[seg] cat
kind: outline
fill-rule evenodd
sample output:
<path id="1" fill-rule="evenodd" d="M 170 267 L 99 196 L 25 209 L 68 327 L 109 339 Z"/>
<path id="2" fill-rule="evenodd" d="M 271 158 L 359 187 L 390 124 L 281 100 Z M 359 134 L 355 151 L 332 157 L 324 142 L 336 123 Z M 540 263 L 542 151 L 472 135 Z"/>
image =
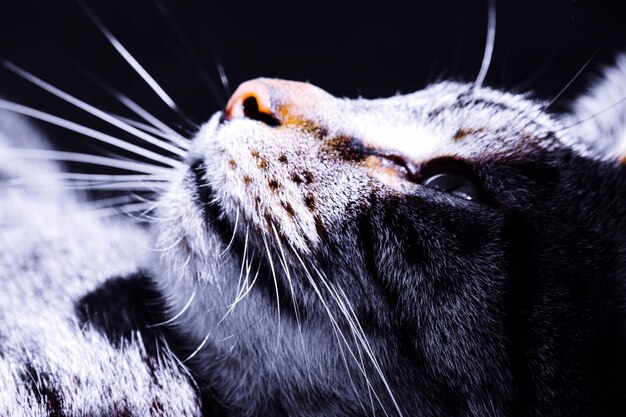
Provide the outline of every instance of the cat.
<path id="1" fill-rule="evenodd" d="M 224 110 L 215 114 L 188 143 L 170 134 L 164 145 L 174 156 L 163 161 L 170 169 L 144 162 L 131 166 L 159 189 L 155 202 L 142 204 L 153 221 L 145 228 L 126 218 L 101 219 L 82 195 L 67 190 L 58 182 L 63 169 L 53 164 L 35 167 L 46 181 L 27 188 L 13 184 L 34 173 L 15 157 L 72 157 L 64 154 L 15 151 L 25 146 L 46 147 L 39 134 L 27 125 L 3 129 L 2 243 L 0 313 L 0 415 L 51 415 L 420 416 L 618 416 L 626 409 L 624 309 L 626 167 L 622 164 L 626 141 L 626 58 L 622 58 L 588 94 L 578 99 L 569 115 L 550 114 L 544 103 L 471 83 L 439 82 L 413 94 L 376 100 L 336 98 L 312 84 L 263 78 L 241 84 Z M 40 117 L 30 110 L 2 101 L 2 107 Z M 18 72 L 54 92 L 48 85 L 15 67 Z M 3 125 L 24 123 L 5 115 Z M 134 149 L 150 160 L 160 156 Z M 104 157 L 90 162 L 114 164 Z"/>
<path id="2" fill-rule="evenodd" d="M 162 251 L 154 278 L 174 312 L 181 311 L 175 332 L 195 349 L 192 368 L 234 415 L 363 415 L 387 413 L 401 415 L 619 415 L 624 409 L 623 273 L 625 169 L 615 154 L 594 155 L 590 142 L 575 141 L 567 127 L 545 114 L 542 108 L 518 96 L 451 82 L 440 83 L 414 94 L 373 101 L 338 99 L 308 84 L 262 79 L 241 85 L 222 114 L 218 114 L 198 133 L 173 187 L 161 198 L 157 237 Z M 224 300 L 237 300 L 227 314 L 206 307 L 225 305 Z"/>

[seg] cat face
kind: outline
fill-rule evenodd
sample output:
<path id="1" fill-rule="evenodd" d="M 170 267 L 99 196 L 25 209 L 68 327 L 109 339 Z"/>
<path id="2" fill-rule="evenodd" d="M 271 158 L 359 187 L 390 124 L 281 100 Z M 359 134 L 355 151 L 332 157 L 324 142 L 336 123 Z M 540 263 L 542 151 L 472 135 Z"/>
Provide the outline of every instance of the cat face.
<path id="1" fill-rule="evenodd" d="M 594 237 L 594 233 L 570 199 L 581 169 L 598 169 L 600 162 L 584 157 L 589 151 L 567 137 L 561 125 L 532 103 L 520 97 L 454 83 L 442 83 L 413 94 L 378 100 L 336 98 L 309 84 L 263 79 L 242 84 L 223 113 L 216 114 L 195 137 L 184 168 L 178 171 L 158 210 L 159 284 L 168 300 L 193 371 L 224 408 L 243 415 L 362 415 L 386 413 L 390 415 L 506 415 L 514 408 L 523 384 L 548 376 L 527 370 L 527 361 L 550 360 L 561 345 L 548 337 L 535 342 L 529 335 L 552 327 L 558 319 L 578 330 L 578 307 L 563 310 L 559 307 L 570 302 L 570 289 L 555 272 L 571 278 L 581 267 L 573 256 L 581 249 L 565 243 Z M 553 384 L 569 375 L 564 365 Z M 539 391 L 563 391 L 547 383 Z M 550 311 L 551 316 L 536 318 L 536 312 Z M 581 196 L 580 207 L 592 205 Z"/>

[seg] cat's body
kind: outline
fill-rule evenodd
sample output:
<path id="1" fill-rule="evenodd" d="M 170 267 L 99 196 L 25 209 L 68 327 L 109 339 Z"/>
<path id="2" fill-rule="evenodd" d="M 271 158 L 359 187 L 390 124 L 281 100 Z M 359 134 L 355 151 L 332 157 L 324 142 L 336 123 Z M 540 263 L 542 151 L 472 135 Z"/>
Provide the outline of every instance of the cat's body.
<path id="1" fill-rule="evenodd" d="M 465 84 L 443 82 L 411 95 L 373 101 L 338 99 L 308 84 L 262 79 L 242 85 L 223 113 L 216 114 L 194 138 L 182 164 L 170 172 L 168 190 L 160 195 L 149 232 L 127 221 L 90 218 L 77 198 L 52 194 L 49 187 L 35 192 L 3 186 L 3 251 L 0 305 L 0 384 L 4 384 L 9 410 L 47 408 L 62 415 L 110 413 L 112 404 L 128 406 L 125 412 L 136 415 L 199 413 L 197 393 L 173 357 L 151 347 L 168 345 L 189 368 L 204 400 L 204 413 L 219 415 L 359 416 L 366 415 L 445 416 L 501 416 L 622 415 L 626 407 L 624 309 L 626 171 L 619 158 L 625 142 L 624 105 L 596 116 L 614 103 L 606 95 L 626 96 L 626 69 L 622 63 L 589 98 L 581 99 L 574 115 L 557 117 L 523 97 Z M 96 381 L 86 385 L 66 357 L 82 356 L 81 351 L 104 376 L 86 371 Z M 90 397 L 104 395 L 101 409 L 73 405 L 82 394 Z M 127 395 L 134 383 L 151 393 Z M 138 333 L 151 337 L 144 351 Z M 5 176 L 20 176 L 17 164 Z M 162 320 L 168 324 L 145 328 Z"/>
<path id="2" fill-rule="evenodd" d="M 107 281 L 122 282 L 120 295 L 101 299 L 130 320 L 144 325 L 129 307 L 129 300 L 134 300 L 140 309 L 146 301 L 128 291 L 137 287 L 135 278 L 148 264 L 150 242 L 145 232 L 128 221 L 108 221 L 89 209 L 86 199 L 66 189 L 53 179 L 39 186 L 24 188 L 5 186 L 0 188 L 1 241 L 0 268 L 0 322 L 0 416 L 137 415 L 199 415 L 199 406 L 193 386 L 176 361 L 166 354 L 160 362 L 145 350 L 154 350 L 154 339 L 139 340 L 133 324 L 126 327 L 121 320 L 113 320 L 121 336 L 108 339 L 91 326 L 103 318 L 98 310 L 87 311 L 89 293 L 97 296 Z M 2 113 L 0 117 L 0 140 L 3 151 L 28 146 L 39 149 L 46 148 L 42 134 L 12 114 Z M 60 167 L 42 162 L 26 165 L 4 157 L 1 170 L 3 181 L 26 176 L 40 175 L 53 177 Z M 83 317 L 85 311 L 92 317 Z"/>

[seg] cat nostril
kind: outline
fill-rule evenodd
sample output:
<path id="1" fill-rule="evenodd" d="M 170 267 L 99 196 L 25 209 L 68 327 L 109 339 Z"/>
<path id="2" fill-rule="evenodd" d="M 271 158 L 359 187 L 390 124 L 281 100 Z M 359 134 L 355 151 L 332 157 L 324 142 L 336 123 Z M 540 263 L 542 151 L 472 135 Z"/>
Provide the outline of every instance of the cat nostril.
<path id="1" fill-rule="evenodd" d="M 249 96 L 243 100 L 242 107 L 244 117 L 255 118 L 261 113 L 257 99 L 255 96 Z"/>
<path id="2" fill-rule="evenodd" d="M 243 110 L 243 116 L 250 119 L 259 121 L 271 126 L 277 126 L 280 122 L 270 113 L 266 113 L 261 111 L 257 98 L 254 96 L 250 96 L 245 99 L 242 104 Z"/>
<path id="3" fill-rule="evenodd" d="M 230 120 L 234 118 L 242 117 L 262 122 L 271 126 L 277 126 L 280 122 L 274 115 L 271 108 L 270 93 L 268 88 L 260 81 L 254 80 L 243 83 L 235 92 L 227 104 L 225 111 L 225 119 Z"/>

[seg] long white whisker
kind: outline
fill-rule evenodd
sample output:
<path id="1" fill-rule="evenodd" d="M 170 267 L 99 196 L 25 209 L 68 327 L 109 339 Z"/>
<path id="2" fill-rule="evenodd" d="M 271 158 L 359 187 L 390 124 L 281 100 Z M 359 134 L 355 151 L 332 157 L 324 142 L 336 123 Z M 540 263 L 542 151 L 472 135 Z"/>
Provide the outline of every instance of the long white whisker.
<path id="1" fill-rule="evenodd" d="M 263 242 L 266 250 L 268 262 L 269 262 L 273 280 L 275 288 L 275 292 L 277 305 L 277 325 L 278 329 L 277 336 L 277 344 L 274 357 L 272 362 L 274 365 L 276 357 L 278 353 L 278 349 L 280 345 L 281 331 L 281 322 L 280 303 L 280 299 L 278 287 L 278 282 L 274 265 L 271 252 L 268 245 L 266 236 L 263 233 Z"/>
<path id="2" fill-rule="evenodd" d="M 163 132 L 152 126 L 148 124 L 117 114 L 113 113 L 108 113 L 112 116 L 134 127 L 142 130 L 156 137 L 172 142 L 174 142 L 175 137 Z M 190 144 L 188 143 L 183 144 L 182 142 L 177 142 L 177 146 L 178 146 L 185 150 L 188 149 Z"/>
<path id="3" fill-rule="evenodd" d="M 180 244 L 180 243 L 185 237 L 186 236 L 182 235 L 172 243 L 169 245 L 165 247 L 164 247 L 160 245 L 164 242 L 157 242 L 157 247 L 154 251 L 166 251 L 170 250 Z M 176 216 L 179 217 L 181 216 Z"/>
<path id="4" fill-rule="evenodd" d="M 296 256 L 300 262 L 306 277 L 324 307 L 331 322 L 333 332 L 337 341 L 343 363 L 349 378 L 353 390 L 356 395 L 360 405 L 365 412 L 365 409 L 360 397 L 359 393 L 354 382 L 350 368 L 347 362 L 346 356 L 342 345 L 342 341 L 357 365 L 357 367 L 366 379 L 366 383 L 368 387 L 368 392 L 370 392 L 370 400 L 372 390 L 371 385 L 365 373 L 365 369 L 362 361 L 357 360 L 345 337 L 324 299 L 318 287 L 313 280 L 311 274 L 306 266 L 300 257 L 296 252 Z M 360 358 L 361 356 L 359 346 L 356 346 Z"/>
<path id="5" fill-rule="evenodd" d="M 397 403 L 385 376 L 384 375 L 375 357 L 363 330 L 355 316 L 349 314 L 348 310 L 345 305 L 340 299 L 336 291 L 324 277 L 322 273 L 314 266 L 313 266 L 321 282 L 333 298 L 343 316 L 347 320 L 353 335 L 362 346 L 384 385 L 399 415 L 402 416 L 402 413 Z M 381 406 L 385 415 L 389 415 L 386 411 L 375 392 L 373 392 Z M 368 386 L 372 386 L 368 382 Z"/>
<path id="6" fill-rule="evenodd" d="M 84 211 L 77 212 L 78 215 L 86 215 L 90 216 L 94 215 L 98 215 L 98 217 L 105 217 L 123 214 L 129 215 L 135 212 L 143 210 L 150 205 L 147 203 L 137 203 L 114 207 L 108 207 L 100 209 L 88 209 Z"/>
<path id="7" fill-rule="evenodd" d="M 238 281 L 235 299 L 228 309 L 226 313 L 219 322 L 218 324 L 222 322 L 238 304 L 242 300 L 250 293 L 256 282 L 260 271 L 260 262 L 257 268 L 257 270 L 251 283 L 249 283 L 249 279 L 252 263 L 248 258 L 247 254 L 248 246 L 248 230 L 246 227 L 246 233 L 244 245 L 242 264 Z M 243 276 L 244 268 L 246 272 L 245 279 Z M 254 258 L 254 251 L 251 257 Z"/>
<path id="8" fill-rule="evenodd" d="M 132 55 L 118 40 L 88 7 L 81 2 L 83 8 L 98 28 L 103 34 L 109 42 L 120 55 L 146 83 L 157 95 L 164 103 L 182 117 L 187 122 L 194 125 L 182 112 L 173 100 L 156 81 L 139 63 Z"/>
<path id="9" fill-rule="evenodd" d="M 235 335 L 236 334 L 232 334 L 230 335 L 225 337 L 215 342 L 215 344 L 218 344 L 230 339 L 234 337 Z"/>
<path id="10" fill-rule="evenodd" d="M 193 253 L 189 252 L 186 258 L 184 263 L 180 265 L 181 266 L 174 269 L 179 272 L 185 271 L 187 267 L 191 261 Z"/>
<path id="11" fill-rule="evenodd" d="M 305 272 L 305 276 L 322 304 L 333 326 L 339 334 L 343 342 L 354 361 L 358 369 L 361 373 L 367 385 L 385 413 L 387 414 L 380 399 L 374 390 L 370 380 L 364 367 L 359 361 L 353 351 L 348 341 L 342 331 L 337 321 L 332 313 L 319 288 L 301 257 L 294 249 L 293 253 L 301 264 Z M 346 372 L 350 373 L 349 367 Z"/>
<path id="12" fill-rule="evenodd" d="M 151 160 L 162 163 L 171 167 L 175 167 L 181 165 L 181 163 L 171 158 L 159 154 L 129 143 L 118 138 L 112 136 L 70 121 L 50 114 L 27 106 L 0 99 L 0 108 L 28 116 L 68 129 L 108 144 L 128 151 Z"/>
<path id="13" fill-rule="evenodd" d="M 89 210 L 94 210 L 98 209 L 111 208 L 121 206 L 140 201 L 139 196 L 130 194 L 132 195 L 126 195 L 108 198 L 102 198 L 92 202 L 86 203 L 84 207 L 85 207 Z"/>
<path id="14" fill-rule="evenodd" d="M 223 321 L 227 314 L 229 314 L 236 306 L 242 300 L 250 293 L 254 286 L 259 276 L 260 270 L 260 265 L 257 269 L 251 283 L 248 284 L 248 276 L 251 269 L 252 264 L 249 263 L 246 269 L 246 276 L 244 284 L 246 288 L 242 287 L 241 291 L 236 299 L 229 307 L 229 311 L 225 315 L 219 322 Z"/>
<path id="15" fill-rule="evenodd" d="M 16 185 L 41 180 L 43 176 L 47 180 L 53 179 L 60 180 L 80 181 L 89 182 L 115 182 L 138 181 L 146 181 L 163 182 L 167 180 L 167 176 L 161 176 L 161 177 L 150 174 L 132 175 L 121 175 L 98 174 L 62 172 L 58 173 L 48 173 L 37 175 L 28 176 L 10 179 L 8 183 Z"/>
<path id="16" fill-rule="evenodd" d="M 352 376 L 352 373 L 348 364 L 347 358 L 343 348 L 341 339 L 335 326 L 333 326 L 333 332 L 337 341 L 341 357 L 353 391 L 356 396 L 358 402 L 364 412 L 364 415 L 367 415 L 367 411 L 361 399 L 361 395 L 358 390 Z M 357 365 L 360 369 L 364 369 L 364 365 L 361 353 L 358 345 L 356 345 L 357 351 L 359 358 L 358 362 L 353 354 L 353 357 L 357 363 Z M 372 390 L 371 385 L 367 384 L 369 396 L 372 408 L 372 416 L 376 416 L 373 400 L 372 394 Z"/>
<path id="17" fill-rule="evenodd" d="M 90 154 L 49 150 L 17 148 L 4 149 L 0 148 L 0 158 L 12 158 L 31 159 L 50 160 L 82 163 L 94 165 L 104 166 L 149 174 L 167 174 L 170 169 L 133 161 L 119 160 L 112 158 L 99 156 Z"/>
<path id="18" fill-rule="evenodd" d="M 186 303 L 180 311 L 175 315 L 169 319 L 165 321 L 150 325 L 147 326 L 147 328 L 151 328 L 155 327 L 162 326 L 169 324 L 173 322 L 183 315 L 191 305 L 196 295 L 196 291 L 195 288 L 190 297 Z"/>
<path id="19" fill-rule="evenodd" d="M 304 353 L 305 361 L 309 362 L 308 361 L 308 356 L 306 353 L 306 345 L 304 341 L 304 337 L 302 332 L 302 328 L 298 306 L 296 299 L 292 281 L 292 279 L 286 256 L 278 233 L 273 223 L 271 223 L 272 229 L 275 237 L 276 243 L 279 249 L 281 257 L 279 257 L 284 272 L 288 282 L 295 315 L 296 321 L 298 327 L 301 344 Z M 307 374 L 309 378 L 309 381 L 312 381 L 309 368 L 310 367 L 306 366 Z"/>
<path id="20" fill-rule="evenodd" d="M 151 215 L 149 216 L 146 214 L 148 213 L 155 210 L 161 203 L 162 202 L 159 202 L 155 203 L 147 209 L 140 213 L 142 219 L 146 220 L 155 221 L 171 221 L 174 219 L 178 219 L 182 217 L 181 215 L 173 216 L 167 218 L 165 217 Z M 163 251 L 163 249 L 153 249 L 156 251 Z"/>
<path id="21" fill-rule="evenodd" d="M 206 344 L 207 343 L 212 331 L 212 328 L 206 335 L 199 345 L 187 358 L 182 361 L 182 363 L 185 363 L 192 359 Z"/>
<path id="22" fill-rule="evenodd" d="M 219 256 L 220 258 L 224 256 L 224 254 L 228 252 L 228 251 L 231 247 L 235 239 L 237 231 L 237 228 L 239 220 L 239 208 L 237 208 L 236 215 L 235 224 L 233 228 L 233 231 L 232 236 L 226 248 L 221 252 Z"/>
<path id="23" fill-rule="evenodd" d="M 372 386 L 368 384 L 367 386 L 368 390 L 368 397 L 369 397 L 372 414 L 375 414 L 375 408 L 374 397 L 373 388 Z M 364 359 L 362 354 L 362 350 L 359 348 L 357 348 L 357 352 L 359 355 L 359 361 L 362 367 L 365 368 Z M 364 404 L 362 407 L 365 408 Z M 360 396 L 359 398 L 359 403 L 360 401 Z"/>
<path id="24" fill-rule="evenodd" d="M 592 55 L 576 73 L 571 79 L 559 92 L 555 97 L 546 104 L 542 110 L 542 112 L 546 110 L 564 94 L 564 93 L 580 75 L 588 66 L 594 58 L 599 50 L 598 48 Z"/>
<path id="25" fill-rule="evenodd" d="M 37 85 L 43 89 L 85 111 L 143 140 L 179 156 L 185 156 L 185 152 L 179 148 L 171 145 L 119 120 L 107 113 L 83 101 L 48 83 L 19 67 L 5 60 L 4 64 L 9 70 Z"/>
<path id="26" fill-rule="evenodd" d="M 486 43 L 482 62 L 480 71 L 474 84 L 477 87 L 481 87 L 487 75 L 491 62 L 495 43 L 496 25 L 496 7 L 495 0 L 487 0 L 488 4 L 488 26 Z"/>
<path id="27" fill-rule="evenodd" d="M 560 132 L 566 130 L 584 123 L 588 121 L 592 120 L 603 113 L 610 110 L 626 101 L 626 97 L 624 97 L 611 105 L 596 113 L 590 116 L 586 117 L 585 118 L 576 120 L 576 122 L 570 124 L 564 127 L 558 131 L 556 132 Z"/>
<path id="28" fill-rule="evenodd" d="M 279 250 L 281 257 L 279 257 L 289 285 L 297 321 L 299 322 L 299 316 L 294 292 L 292 282 L 290 271 L 288 267 L 287 260 L 276 228 L 272 222 L 271 224 L 272 230 L 274 234 Z"/>
<path id="29" fill-rule="evenodd" d="M 227 95 L 230 96 L 231 94 L 231 90 L 229 82 L 227 77 L 222 63 L 221 62 L 217 62 L 218 74 L 219 72 L 220 80 L 221 82 Z"/>
<path id="30" fill-rule="evenodd" d="M 526 129 L 526 128 L 543 114 L 544 114 L 547 109 L 553 105 L 572 84 L 588 66 L 594 58 L 600 49 L 598 48 L 570 80 L 557 94 L 555 97 L 542 107 L 538 114 L 523 127 L 522 130 Z"/>
<path id="31" fill-rule="evenodd" d="M 120 93 L 115 94 L 119 101 L 150 124 L 167 139 L 184 149 L 189 148 L 189 143 L 187 139 L 164 123 L 126 96 Z"/>
<path id="32" fill-rule="evenodd" d="M 133 218 L 133 213 L 140 212 L 138 220 L 142 221 L 151 220 L 144 213 L 152 211 L 156 205 L 154 202 L 148 201 L 135 194 L 131 195 L 126 195 L 118 197 L 97 200 L 95 203 L 88 203 L 84 205 L 86 210 L 95 212 L 108 210 L 124 212 Z"/>
<path id="33" fill-rule="evenodd" d="M 130 125 L 141 129 L 175 143 L 185 149 L 188 144 L 186 139 L 179 133 L 168 125 L 157 118 L 136 103 L 127 96 L 116 89 L 89 71 L 82 69 L 83 73 L 110 94 L 117 100 L 149 123 L 149 125 L 111 113 L 109 113 L 115 117 L 126 122 Z"/>
<path id="34" fill-rule="evenodd" d="M 85 190 L 108 190 L 131 191 L 155 191 L 159 189 L 164 189 L 166 185 L 159 183 L 147 183 L 144 181 L 122 181 L 124 182 L 104 183 L 96 182 L 98 183 L 81 182 L 66 184 L 62 184 L 61 187 L 66 189 Z"/>
<path id="35" fill-rule="evenodd" d="M 246 267 L 248 259 L 247 258 L 247 257 L 249 230 L 247 226 L 244 241 L 244 245 L 242 259 L 240 272 L 237 285 L 237 289 L 236 293 L 238 297 L 242 290 L 242 286 L 243 272 L 245 267 Z M 248 276 L 246 273 L 246 278 L 247 280 Z M 248 270 L 249 272 L 249 267 Z"/>
<path id="36" fill-rule="evenodd" d="M 350 324 L 352 329 L 356 330 L 355 334 L 358 338 L 364 348 L 366 353 L 389 394 L 400 416 L 402 413 L 397 403 L 386 378 L 383 373 L 381 368 L 365 335 L 365 333 L 357 318 L 355 313 L 347 299 L 346 295 L 342 292 L 345 302 L 340 299 L 339 294 L 322 275 L 319 270 L 316 269 L 322 283 L 333 296 L 343 314 Z"/>
<path id="37" fill-rule="evenodd" d="M 246 288 L 244 292 L 237 295 L 236 299 L 232 304 L 228 306 L 228 310 L 224 315 L 218 322 L 215 326 L 219 326 L 226 318 L 235 308 L 238 304 L 242 300 L 249 294 L 257 280 L 258 276 L 259 276 L 260 268 L 258 268 L 252 281 Z M 248 275 L 250 271 L 251 266 L 248 266 L 246 274 L 246 283 L 248 280 Z"/>
<path id="38" fill-rule="evenodd" d="M 218 90 L 214 82 L 205 69 L 205 65 L 199 60 L 197 55 L 191 47 L 184 34 L 174 19 L 172 19 L 168 10 L 163 2 L 159 0 L 154 0 L 154 2 L 166 21 L 172 31 L 177 38 L 180 44 L 184 49 L 195 65 L 196 69 L 204 82 L 207 84 L 218 104 L 222 107 L 226 104 L 224 99 Z M 226 94 L 230 95 L 228 89 Z M 219 70 L 219 62 L 218 64 L 218 72 Z"/>

